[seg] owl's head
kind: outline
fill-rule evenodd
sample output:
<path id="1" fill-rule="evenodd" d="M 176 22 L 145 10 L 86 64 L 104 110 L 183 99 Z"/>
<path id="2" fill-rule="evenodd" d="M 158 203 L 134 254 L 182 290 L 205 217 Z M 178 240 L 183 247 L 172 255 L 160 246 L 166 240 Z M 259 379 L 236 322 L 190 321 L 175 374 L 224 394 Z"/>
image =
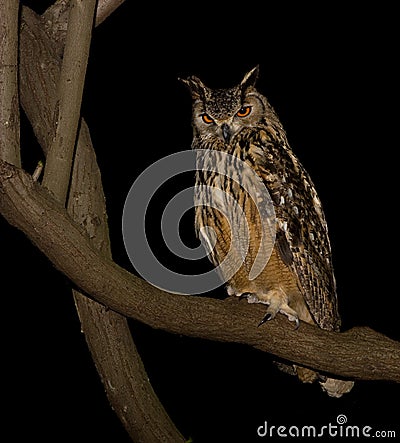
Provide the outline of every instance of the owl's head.
<path id="1" fill-rule="evenodd" d="M 204 85 L 200 79 L 194 76 L 182 80 L 190 89 L 193 101 L 193 112 L 192 119 L 195 137 L 198 136 L 202 138 L 219 138 L 225 143 L 229 144 L 234 138 L 243 128 L 256 127 L 271 109 L 265 97 L 258 93 L 255 88 L 255 84 L 258 76 L 259 69 L 257 65 L 245 75 L 240 83 L 233 88 L 225 89 L 212 89 Z"/>

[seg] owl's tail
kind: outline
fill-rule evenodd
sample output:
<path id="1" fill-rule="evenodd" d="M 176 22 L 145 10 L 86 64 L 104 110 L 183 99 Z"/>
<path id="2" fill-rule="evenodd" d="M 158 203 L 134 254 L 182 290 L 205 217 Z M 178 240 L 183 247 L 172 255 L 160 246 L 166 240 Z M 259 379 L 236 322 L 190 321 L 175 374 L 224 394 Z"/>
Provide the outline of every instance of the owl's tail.
<path id="1" fill-rule="evenodd" d="M 354 385 L 354 381 L 350 381 L 340 380 L 331 378 L 327 378 L 323 381 L 319 381 L 322 388 L 330 397 L 340 398 L 344 394 L 350 392 Z"/>
<path id="2" fill-rule="evenodd" d="M 318 381 L 323 391 L 327 393 L 330 397 L 339 398 L 344 394 L 350 392 L 354 385 L 353 381 L 342 380 L 326 377 L 313 370 L 297 365 L 292 365 L 274 361 L 275 365 L 282 371 L 290 375 L 298 377 L 301 382 L 306 383 L 312 383 Z"/>

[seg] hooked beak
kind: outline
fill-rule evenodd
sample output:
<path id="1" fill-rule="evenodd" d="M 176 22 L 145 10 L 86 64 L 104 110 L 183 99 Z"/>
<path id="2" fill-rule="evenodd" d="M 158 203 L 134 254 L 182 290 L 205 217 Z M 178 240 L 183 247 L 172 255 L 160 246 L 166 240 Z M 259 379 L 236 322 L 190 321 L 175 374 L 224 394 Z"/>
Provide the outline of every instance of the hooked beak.
<path id="1" fill-rule="evenodd" d="M 229 143 L 231 136 L 231 132 L 230 128 L 228 124 L 224 123 L 221 127 L 223 138 L 226 143 Z"/>

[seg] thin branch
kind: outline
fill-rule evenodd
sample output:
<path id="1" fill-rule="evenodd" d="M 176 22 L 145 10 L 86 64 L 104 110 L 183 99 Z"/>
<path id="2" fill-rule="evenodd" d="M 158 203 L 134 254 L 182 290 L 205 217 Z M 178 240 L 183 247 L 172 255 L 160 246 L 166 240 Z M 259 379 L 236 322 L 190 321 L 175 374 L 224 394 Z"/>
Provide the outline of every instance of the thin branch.
<path id="1" fill-rule="evenodd" d="M 347 378 L 370 380 L 389 380 L 400 382 L 400 344 L 368 328 L 355 328 L 343 333 L 328 332 L 304 323 L 296 330 L 284 319 L 279 316 L 265 327 L 256 327 L 263 312 L 261 307 L 238 302 L 228 302 L 200 297 L 169 294 L 130 274 L 94 250 L 82 229 L 72 221 L 64 210 L 24 172 L 4 162 L 0 162 L 0 211 L 10 224 L 22 230 L 51 261 L 62 272 L 85 293 L 114 310 L 145 323 L 154 328 L 159 328 L 174 333 L 220 341 L 244 343 L 290 361 L 324 372 Z"/>
<path id="2" fill-rule="evenodd" d="M 47 155 L 43 183 L 61 202 L 65 202 L 69 186 L 78 125 L 80 117 L 80 110 L 85 76 L 88 59 L 96 0 L 72 0 L 70 10 L 66 43 L 58 87 L 58 99 L 55 111 L 55 136 L 51 147 Z"/>
<path id="3" fill-rule="evenodd" d="M 37 165 L 32 175 L 32 178 L 34 181 L 38 181 L 42 173 L 44 166 L 44 165 L 43 161 L 40 160 Z"/>
<path id="4" fill-rule="evenodd" d="M 18 70 L 17 66 L 18 52 L 18 20 L 19 2 L 12 0 L 0 0 L 0 103 L 0 158 L 8 162 L 17 166 L 21 166 L 20 149 L 20 138 L 19 127 L 20 123 L 19 114 L 18 84 L 17 80 Z"/>
<path id="5" fill-rule="evenodd" d="M 100 24 L 116 10 L 125 0 L 99 0 L 96 13 L 96 20 L 95 25 L 97 26 Z"/>

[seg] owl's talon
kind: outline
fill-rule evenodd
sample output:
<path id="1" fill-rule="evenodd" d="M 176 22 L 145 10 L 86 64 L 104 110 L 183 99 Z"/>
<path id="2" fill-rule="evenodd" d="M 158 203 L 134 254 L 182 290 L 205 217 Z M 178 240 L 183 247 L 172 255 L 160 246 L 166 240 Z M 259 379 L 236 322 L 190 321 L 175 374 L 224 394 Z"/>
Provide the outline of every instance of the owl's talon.
<path id="1" fill-rule="evenodd" d="M 245 299 L 249 300 L 248 299 L 251 293 L 249 292 L 245 292 L 241 294 L 240 293 L 239 298 L 240 300 Z"/>
<path id="2" fill-rule="evenodd" d="M 295 328 L 293 329 L 297 330 L 299 328 L 300 324 L 299 318 L 296 316 L 294 316 L 285 312 L 279 311 L 282 313 L 286 315 L 287 315 L 289 321 L 295 322 Z M 258 328 L 266 322 L 271 320 L 276 316 L 274 315 L 273 315 L 269 312 L 267 312 L 267 313 L 263 318 L 258 325 Z"/>
<path id="3" fill-rule="evenodd" d="M 294 322 L 295 322 L 295 328 L 293 329 L 297 330 L 298 329 L 300 325 L 300 321 L 298 316 L 296 312 L 290 308 L 288 306 L 288 309 L 282 309 L 279 311 L 287 316 L 289 321 Z"/>
<path id="4" fill-rule="evenodd" d="M 267 313 L 259 323 L 258 326 L 259 327 L 265 323 L 266 322 L 272 320 L 273 317 L 272 317 L 271 313 Z"/>
<path id="5" fill-rule="evenodd" d="M 256 294 L 249 292 L 245 292 L 239 295 L 240 300 L 241 299 L 246 299 L 249 304 L 262 303 Z"/>
<path id="6" fill-rule="evenodd" d="M 268 321 L 272 320 L 272 317 L 271 313 L 267 313 L 264 318 L 264 321 Z"/>

